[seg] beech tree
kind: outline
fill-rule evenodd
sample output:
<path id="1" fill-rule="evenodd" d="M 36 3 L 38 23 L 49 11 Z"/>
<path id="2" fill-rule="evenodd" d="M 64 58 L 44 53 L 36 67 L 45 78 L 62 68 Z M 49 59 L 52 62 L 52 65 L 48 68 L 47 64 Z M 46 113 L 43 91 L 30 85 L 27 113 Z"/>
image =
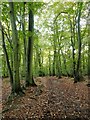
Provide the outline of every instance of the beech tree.
<path id="1" fill-rule="evenodd" d="M 2 45 L 5 56 L 7 64 L 7 65 L 9 72 L 10 77 L 10 81 L 12 88 L 12 92 L 14 92 L 13 79 L 13 75 L 10 64 L 8 55 L 6 47 L 5 40 L 4 28 L 1 23 L 0 21 L 0 23 L 2 34 Z"/>
<path id="2" fill-rule="evenodd" d="M 90 18 L 90 2 L 88 5 L 88 22 L 87 20 L 88 28 L 88 84 L 90 87 L 90 21 L 89 23 L 90 19 L 89 16 Z"/>
<path id="3" fill-rule="evenodd" d="M 34 17 L 33 13 L 32 6 L 33 3 L 29 3 L 28 7 L 29 15 L 29 23 L 28 28 L 29 34 L 27 46 L 27 50 L 26 63 L 26 86 L 33 85 L 34 83 L 32 69 L 32 65 L 33 51 L 33 44 L 34 40 L 33 42 L 34 27 Z"/>
<path id="4" fill-rule="evenodd" d="M 12 30 L 12 34 L 13 46 L 13 57 L 14 55 L 13 60 L 13 78 L 14 82 L 13 80 L 14 91 L 13 92 L 17 93 L 21 92 L 20 80 L 19 75 L 19 57 L 18 53 L 19 49 L 19 42 L 18 35 L 16 27 L 16 23 L 15 19 L 16 21 L 15 17 L 14 4 L 15 3 L 11 2 L 9 3 L 10 11 L 10 17 Z"/>
<path id="5" fill-rule="evenodd" d="M 78 11 L 77 9 L 78 13 L 77 28 L 77 32 L 78 44 L 78 53 L 77 66 L 75 76 L 75 82 L 80 80 L 80 71 L 81 57 L 81 47 L 82 43 L 81 40 L 81 36 L 80 23 L 81 13 L 83 2 L 79 2 L 77 3 L 78 5 Z"/>

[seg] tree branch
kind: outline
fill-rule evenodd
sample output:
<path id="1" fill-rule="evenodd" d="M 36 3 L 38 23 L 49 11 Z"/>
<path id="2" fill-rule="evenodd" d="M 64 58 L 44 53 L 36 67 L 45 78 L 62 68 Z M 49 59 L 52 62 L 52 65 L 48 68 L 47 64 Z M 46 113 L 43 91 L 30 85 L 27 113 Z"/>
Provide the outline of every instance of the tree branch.
<path id="1" fill-rule="evenodd" d="M 67 14 L 69 13 L 67 12 L 62 12 L 58 13 L 54 20 L 54 24 L 55 23 L 57 19 L 62 13 Z"/>

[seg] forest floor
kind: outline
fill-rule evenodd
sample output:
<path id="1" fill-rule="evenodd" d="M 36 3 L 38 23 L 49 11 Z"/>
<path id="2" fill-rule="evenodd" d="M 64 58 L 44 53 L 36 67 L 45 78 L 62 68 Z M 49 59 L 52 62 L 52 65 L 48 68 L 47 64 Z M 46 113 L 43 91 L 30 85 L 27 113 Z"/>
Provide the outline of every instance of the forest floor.
<path id="1" fill-rule="evenodd" d="M 59 79 L 56 77 L 39 77 L 35 79 L 35 81 L 37 85 L 36 87 L 28 87 L 25 91 L 25 95 L 16 97 L 10 102 L 6 103 L 7 98 L 10 93 L 11 88 L 10 87 L 9 81 L 8 79 L 4 79 L 3 81 L 2 94 L 2 111 L 4 111 L 2 115 L 2 119 L 5 120 L 29 120 L 42 120 L 40 119 L 47 120 L 90 120 L 90 113 L 89 115 L 90 109 L 90 87 L 87 87 L 87 82 L 85 81 L 80 82 L 76 83 L 73 83 L 73 79 L 71 78 L 65 77 L 61 77 L 63 78 Z"/>

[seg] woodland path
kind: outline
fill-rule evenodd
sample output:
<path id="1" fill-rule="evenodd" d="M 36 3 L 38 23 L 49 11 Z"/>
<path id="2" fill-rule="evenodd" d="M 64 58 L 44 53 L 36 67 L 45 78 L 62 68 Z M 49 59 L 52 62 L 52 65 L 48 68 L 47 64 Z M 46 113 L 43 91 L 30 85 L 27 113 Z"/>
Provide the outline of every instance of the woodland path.
<path id="1" fill-rule="evenodd" d="M 67 118 L 67 116 L 70 118 L 75 119 L 80 118 L 84 119 L 85 117 L 88 118 L 89 112 L 88 114 L 89 110 L 88 112 L 89 106 L 89 101 L 88 90 L 86 86 L 82 83 L 74 84 L 73 81 L 69 80 L 66 76 L 66 79 L 65 77 L 62 79 L 57 79 L 57 78 L 55 79 L 51 78 L 48 80 L 48 84 L 47 84 L 49 89 L 48 96 L 48 102 L 50 110 L 50 111 L 54 111 L 52 112 L 56 114 L 54 115 L 58 117 L 56 118 Z"/>
<path id="2" fill-rule="evenodd" d="M 59 79 L 56 77 L 39 77 L 37 81 L 45 86 L 41 89 L 44 91 L 40 94 L 36 94 L 37 90 L 38 90 L 37 87 L 29 87 L 25 92 L 25 96 L 16 98 L 11 104 L 10 102 L 11 108 L 7 112 L 3 113 L 3 118 L 9 120 L 8 117 L 15 118 L 22 120 L 23 120 L 26 118 L 33 118 L 36 120 L 38 120 L 38 118 L 42 118 L 46 120 L 51 120 L 56 119 L 61 120 L 65 119 L 70 120 L 79 120 L 77 119 L 86 120 L 90 120 L 89 111 L 90 110 L 89 103 L 89 94 L 90 88 L 87 87 L 85 82 L 73 83 L 73 79 L 72 81 L 71 78 L 65 77 L 61 77 L 63 78 Z M 7 105 L 5 104 L 2 105 L 4 106 L 3 108 Z"/>

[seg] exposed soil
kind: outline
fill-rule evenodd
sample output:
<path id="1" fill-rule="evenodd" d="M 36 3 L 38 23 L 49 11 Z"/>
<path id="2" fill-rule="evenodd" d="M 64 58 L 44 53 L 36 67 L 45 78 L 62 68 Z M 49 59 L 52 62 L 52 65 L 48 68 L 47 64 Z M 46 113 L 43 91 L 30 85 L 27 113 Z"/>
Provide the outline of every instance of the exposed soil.
<path id="1" fill-rule="evenodd" d="M 90 120 L 90 114 L 89 116 L 90 108 L 89 100 L 90 92 L 90 87 L 87 87 L 86 82 L 84 81 L 76 83 L 73 83 L 73 79 L 71 78 L 65 77 L 61 77 L 63 78 L 59 79 L 56 77 L 39 77 L 35 79 L 35 81 L 38 86 L 36 87 L 28 87 L 25 91 L 25 95 L 16 97 L 13 100 L 13 101 L 7 103 L 7 97 L 9 96 L 11 88 L 7 78 L 3 80 L 2 99 L 3 110 L 2 119 L 7 120 L 13 119 L 16 120 L 23 120 L 32 119 L 39 120 L 37 119 L 50 120 L 65 120 L 63 119 L 72 120 L 80 120 L 78 119 L 85 120 Z M 0 105 L 1 107 L 1 103 Z"/>

